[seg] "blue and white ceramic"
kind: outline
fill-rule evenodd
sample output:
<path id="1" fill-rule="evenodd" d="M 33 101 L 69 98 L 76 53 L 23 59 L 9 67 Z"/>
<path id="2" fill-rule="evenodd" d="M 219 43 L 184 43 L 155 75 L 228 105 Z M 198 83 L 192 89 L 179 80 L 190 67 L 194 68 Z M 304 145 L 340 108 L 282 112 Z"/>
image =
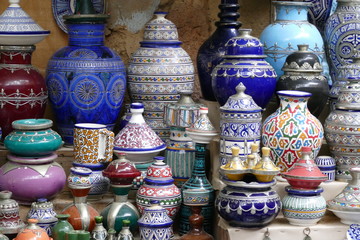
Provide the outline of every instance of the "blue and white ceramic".
<path id="1" fill-rule="evenodd" d="M 225 105 L 220 108 L 220 165 L 226 164 L 232 155 L 231 147 L 238 147 L 240 150 L 240 157 L 246 160 L 246 156 L 251 153 L 251 144 L 260 144 L 261 134 L 262 109 L 257 105 L 251 96 L 245 94 L 246 88 L 241 81 L 236 87 L 237 93 L 229 97 Z"/>
<path id="2" fill-rule="evenodd" d="M 360 224 L 351 224 L 346 234 L 347 240 L 356 240 L 360 239 Z"/>
<path id="3" fill-rule="evenodd" d="M 69 35 L 69 45 L 57 51 L 48 62 L 46 77 L 46 83 L 48 88 L 50 101 L 54 111 L 59 132 L 66 144 L 72 145 L 73 141 L 73 134 L 74 124 L 79 123 L 97 123 L 106 125 L 107 129 L 112 130 L 120 113 L 126 88 L 126 76 L 125 67 L 119 55 L 114 51 L 104 46 L 104 34 L 106 15 L 95 14 L 90 16 L 85 14 L 77 14 L 66 17 L 66 21 Z"/>
<path id="4" fill-rule="evenodd" d="M 260 40 L 250 35 L 251 29 L 239 29 L 240 35 L 232 38 L 225 44 L 225 54 L 222 61 L 213 69 L 212 76 L 212 86 L 216 99 L 221 106 L 225 104 L 227 100 L 231 95 L 236 94 L 236 86 L 241 82 L 246 86 L 246 93 L 253 97 L 254 101 L 262 108 L 264 109 L 275 91 L 276 83 L 276 73 L 271 65 L 264 60 L 265 58 L 263 45 Z"/>
<path id="5" fill-rule="evenodd" d="M 328 179 L 326 182 L 328 182 L 335 181 L 335 177 L 336 163 L 334 158 L 330 156 L 317 156 L 315 160 L 316 165 L 318 166 L 320 170 L 323 174 L 327 175 Z"/>
<path id="6" fill-rule="evenodd" d="M 309 22 L 313 24 L 318 28 L 319 32 L 323 35 L 326 22 L 330 15 L 334 13 L 335 10 L 337 5 L 337 1 L 335 0 L 305 0 L 305 2 L 311 2 L 312 4 L 309 9 L 308 16 Z"/>
<path id="7" fill-rule="evenodd" d="M 163 121 L 164 113 L 163 111 L 165 106 L 170 103 L 175 103 L 179 98 L 178 92 L 182 90 L 193 90 L 194 82 L 194 67 L 190 57 L 186 51 L 180 46 L 182 42 L 178 40 L 178 34 L 176 26 L 170 21 L 165 19 L 166 13 L 162 12 L 155 12 L 156 18 L 146 24 L 144 34 L 144 40 L 140 42 L 140 48 L 133 53 L 129 61 L 128 74 L 128 84 L 130 96 L 133 102 L 142 102 L 145 108 L 144 117 L 149 125 L 160 137 L 165 139 L 169 137 L 169 128 Z"/>
<path id="8" fill-rule="evenodd" d="M 54 207 L 52 203 L 46 199 L 41 198 L 31 204 L 31 207 L 27 215 L 27 219 L 37 219 L 38 221 L 37 225 L 45 229 L 48 235 L 51 236 L 52 234 L 52 228 L 54 227 L 58 220 L 56 217 L 56 212 L 54 211 Z"/>
<path id="9" fill-rule="evenodd" d="M 278 76 L 284 75 L 281 69 L 283 67 L 286 57 L 293 52 L 297 50 L 297 45 L 302 44 L 309 44 L 309 51 L 315 53 L 319 58 L 324 70 L 324 75 L 328 77 L 328 70 L 329 68 L 325 56 L 323 39 L 318 29 L 312 24 L 308 23 L 308 10 L 311 5 L 309 2 L 289 1 L 273 1 L 276 11 L 275 15 L 276 17 L 275 21 L 266 27 L 260 35 L 260 40 L 264 45 L 265 53 L 267 56 L 266 61 L 273 66 Z M 328 79 L 329 82 L 332 79 Z"/>

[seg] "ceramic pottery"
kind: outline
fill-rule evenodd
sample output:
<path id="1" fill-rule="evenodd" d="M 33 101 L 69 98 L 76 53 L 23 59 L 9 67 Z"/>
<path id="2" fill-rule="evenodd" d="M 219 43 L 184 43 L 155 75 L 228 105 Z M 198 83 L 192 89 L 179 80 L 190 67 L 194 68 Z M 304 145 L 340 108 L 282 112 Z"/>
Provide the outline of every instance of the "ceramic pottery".
<path id="1" fill-rule="evenodd" d="M 251 29 L 240 29 L 239 32 L 240 32 L 239 36 L 231 38 L 225 45 L 225 54 L 222 61 L 212 70 L 212 86 L 216 100 L 218 101 L 221 106 L 225 104 L 227 100 L 231 95 L 236 94 L 236 86 L 241 82 L 246 86 L 246 93 L 250 95 L 261 108 L 265 108 L 275 90 L 277 76 L 272 66 L 265 61 L 264 49 L 262 44 L 259 39 L 250 35 Z"/>
<path id="2" fill-rule="evenodd" d="M 103 176 L 102 171 L 105 169 L 106 165 L 92 165 L 74 164 L 73 162 L 73 166 L 81 167 L 85 167 L 91 169 L 92 171 L 91 176 L 94 180 L 94 181 L 88 194 L 88 198 L 92 200 L 98 200 L 102 198 L 102 195 L 106 194 L 109 190 L 110 186 L 110 181 L 107 177 Z"/>
<path id="3" fill-rule="evenodd" d="M 16 238 L 13 239 L 16 240 L 52 240 L 52 238 L 47 234 L 45 230 L 37 225 L 38 220 L 36 219 L 29 219 L 28 221 L 28 225 L 17 234 Z"/>
<path id="4" fill-rule="evenodd" d="M 358 44 L 351 39 L 356 37 L 356 32 L 360 30 L 360 0 L 353 0 L 349 1 L 345 0 L 337 0 L 338 3 L 335 12 L 330 16 L 326 22 L 325 26 L 324 39 L 326 43 L 327 49 L 327 54 L 331 64 L 332 75 L 336 76 L 338 72 L 338 68 L 342 66 L 352 62 L 351 60 L 356 53 L 358 49 Z"/>
<path id="5" fill-rule="evenodd" d="M 124 127 L 125 127 L 131 118 L 132 115 L 130 109 L 130 104 L 124 104 L 124 108 L 125 112 L 123 116 L 121 117 L 118 128 L 120 132 Z"/>
<path id="6" fill-rule="evenodd" d="M 114 201 L 104 209 L 102 210 L 101 215 L 104 219 L 104 227 L 108 229 L 112 228 L 119 232 L 124 228 L 123 221 L 128 221 L 128 227 L 133 231 L 137 231 L 137 220 L 141 217 L 137 209 L 128 199 L 128 194 L 132 186 L 133 179 L 141 175 L 140 171 L 135 168 L 134 164 L 125 158 L 125 153 L 120 153 L 120 159 L 117 159 L 111 162 L 103 172 L 103 175 L 109 178 L 111 182 L 111 188 L 114 194 Z"/>
<path id="7" fill-rule="evenodd" d="M 42 118 L 45 111 L 48 94 L 44 79 L 40 73 L 31 63 L 32 52 L 35 50 L 35 46 L 0 46 L 0 90 L 1 88 L 0 101 L 1 110 L 0 113 L 0 124 L 3 133 L 2 137 L 4 137 L 12 131 L 12 122 L 19 119 Z"/>
<path id="8" fill-rule="evenodd" d="M 140 239 L 143 240 L 151 239 L 154 240 L 163 240 L 172 239 L 173 235 L 173 230 L 172 228 L 173 220 L 167 215 L 167 211 L 161 206 L 159 201 L 153 200 L 150 207 L 145 207 L 142 217 L 138 220 L 138 224 L 140 229 Z"/>
<path id="9" fill-rule="evenodd" d="M 329 88 L 328 83 L 326 77 L 322 73 L 322 66 L 317 55 L 313 53 L 308 50 L 308 45 L 298 45 L 298 51 L 290 54 L 286 59 L 283 67 L 284 75 L 280 76 L 277 83 L 276 90 L 297 90 L 301 91 L 310 92 L 312 95 L 308 102 L 308 107 L 311 113 L 316 117 L 318 117 L 325 107 L 328 97 L 329 92 Z"/>
<path id="10" fill-rule="evenodd" d="M 190 57 L 186 51 L 180 46 L 182 42 L 178 40 L 178 34 L 176 26 L 170 21 L 165 18 L 167 13 L 161 12 L 155 12 L 156 18 L 150 21 L 145 25 L 144 40 L 140 42 L 140 47 L 132 55 L 129 61 L 128 74 L 128 84 L 130 96 L 133 102 L 142 102 L 145 107 L 144 117 L 152 129 L 162 138 L 169 138 L 169 128 L 164 124 L 163 119 L 164 114 L 163 111 L 165 106 L 170 103 L 175 103 L 179 97 L 178 91 L 187 90 L 192 91 L 194 84 L 194 67 Z"/>
<path id="11" fill-rule="evenodd" d="M 275 180 L 269 183 L 261 183 L 251 182 L 251 183 L 223 180 L 227 186 L 220 192 L 216 200 L 216 209 L 221 217 L 231 225 L 235 227 L 252 228 L 261 228 L 267 225 L 272 221 L 273 221 L 280 211 L 282 206 L 280 198 L 277 193 L 270 188 L 277 182 Z"/>
<path id="12" fill-rule="evenodd" d="M 240 148 L 240 157 L 246 160 L 246 156 L 251 152 L 251 143 L 260 144 L 261 132 L 261 122 L 262 120 L 261 109 L 254 101 L 250 95 L 245 94 L 246 88 L 241 81 L 236 87 L 237 94 L 230 96 L 226 103 L 220 109 L 220 165 L 226 164 L 231 156 L 232 155 L 231 148 L 235 146 Z"/>
<path id="13" fill-rule="evenodd" d="M 238 181 L 243 179 L 245 175 L 245 174 L 250 173 L 250 172 L 247 166 L 246 162 L 239 157 L 240 148 L 236 147 L 232 147 L 231 149 L 232 153 L 232 157 L 231 158 L 226 164 L 221 166 L 220 169 L 220 173 L 224 176 L 230 180 Z"/>
<path id="14" fill-rule="evenodd" d="M 212 80 L 211 74 L 214 67 L 222 61 L 222 58 L 225 52 L 225 45 L 228 40 L 239 35 L 238 29 L 242 24 L 237 20 L 241 14 L 238 11 L 239 7 L 238 0 L 221 0 L 219 7 L 220 11 L 218 15 L 219 21 L 215 22 L 216 28 L 215 32 L 200 46 L 197 57 L 197 66 L 199 77 L 202 96 L 205 100 L 212 101 L 216 101 L 216 99 L 213 92 L 211 78 Z"/>
<path id="15" fill-rule="evenodd" d="M 190 137 L 185 133 L 185 128 L 191 126 L 199 116 L 199 110 L 202 105 L 194 102 L 191 97 L 192 91 L 181 91 L 179 100 L 177 103 L 169 104 L 164 108 L 164 121 L 170 128 L 170 137 L 167 142 L 167 146 L 165 153 L 166 162 L 172 170 L 173 177 L 175 181 L 175 185 L 181 188 L 181 187 L 191 175 L 191 173 L 195 159 L 195 145 Z"/>
<path id="16" fill-rule="evenodd" d="M 71 204 L 62 210 L 61 214 L 69 214 L 70 216 L 68 220 L 75 230 L 79 230 L 92 231 L 95 226 L 95 216 L 99 216 L 99 213 L 90 205 L 86 202 L 87 196 L 94 181 L 94 180 L 91 176 L 91 170 L 87 168 L 79 167 L 72 167 L 70 170 L 70 174 L 67 179 L 68 186 L 74 198 L 73 204 Z"/>
<path id="17" fill-rule="evenodd" d="M 318 156 L 315 160 L 316 165 L 317 165 L 322 173 L 328 177 L 328 180 L 325 182 L 328 182 L 335 181 L 335 177 L 336 165 L 335 159 L 330 156 Z"/>
<path id="18" fill-rule="evenodd" d="M 76 123 L 74 130 L 74 162 L 82 164 L 97 165 L 103 163 L 107 163 L 112 161 L 114 144 L 114 133 L 106 129 L 106 125 L 101 124 L 85 123 Z"/>
<path id="19" fill-rule="evenodd" d="M 8 240 L 10 239 L 6 236 L 0 233 L 0 240 Z"/>
<path id="20" fill-rule="evenodd" d="M 62 143 L 63 143 L 60 135 L 56 132 L 51 129 L 53 124 L 52 120 L 46 119 L 23 119 L 12 122 L 12 128 L 14 129 L 10 134 L 5 137 L 4 142 L 5 147 L 13 154 L 18 156 L 31 157 L 43 156 L 51 154 L 61 147 Z"/>
<path id="21" fill-rule="evenodd" d="M 12 193 L 10 191 L 4 190 L 6 191 L 0 191 L 0 229 L 1 233 L 6 234 L 14 234 L 18 233 L 20 229 L 22 229 L 25 225 L 23 221 L 21 219 L 19 213 L 19 206 L 17 202 L 11 198 Z"/>
<path id="22" fill-rule="evenodd" d="M 270 155 L 271 151 L 270 148 L 264 147 L 262 149 L 262 157 L 257 163 L 251 170 L 251 172 L 256 178 L 258 182 L 271 182 L 274 178 L 276 176 L 279 174 L 280 170 L 279 168 L 275 166 L 274 162 L 271 160 Z"/>
<path id="23" fill-rule="evenodd" d="M 142 114 L 144 111 L 144 105 L 141 103 L 131 103 L 131 110 L 132 116 L 127 125 L 115 136 L 114 149 L 115 154 L 118 154 L 120 152 L 124 152 L 127 154 L 127 158 L 134 163 L 148 163 L 152 161 L 153 157 L 166 148 L 166 145 L 154 131 L 150 127 L 145 121 Z"/>
<path id="24" fill-rule="evenodd" d="M 90 240 L 90 233 L 89 231 L 79 230 L 73 230 L 66 233 L 65 239 L 70 240 Z"/>
<path id="25" fill-rule="evenodd" d="M 65 214 L 58 214 L 56 216 L 58 220 L 54 227 L 52 229 L 52 236 L 54 240 L 61 240 L 65 239 L 65 237 L 66 233 L 72 231 L 70 230 L 74 230 L 72 226 L 67 220 L 70 216 L 71 215 Z"/>
<path id="26" fill-rule="evenodd" d="M 360 238 L 360 234 L 359 229 L 360 225 L 358 224 L 351 224 L 348 229 L 346 234 L 347 238 L 347 239 L 352 240 L 356 240 Z"/>
<path id="27" fill-rule="evenodd" d="M 48 156 L 36 158 L 24 157 L 19 157 L 9 154 L 6 159 L 10 160 L 0 168 L 0 189 L 7 189 L 13 193 L 13 198 L 22 204 L 28 205 L 40 198 L 52 199 L 58 193 L 62 190 L 66 182 L 66 175 L 64 170 L 61 165 L 54 161 L 59 157 L 55 153 Z"/>
<path id="28" fill-rule="evenodd" d="M 10 5 L 0 16 L 0 45 L 33 45 L 43 40 L 51 32 L 45 30 L 41 27 L 21 8 L 19 4 L 20 0 L 9 0 Z"/>
<path id="29" fill-rule="evenodd" d="M 336 180 L 350 180 L 349 170 L 350 168 L 359 166 L 359 161 L 360 157 L 359 152 L 360 148 L 358 142 L 359 136 L 359 122 L 360 114 L 359 101 L 358 97 L 360 93 L 360 79 L 357 74 L 358 70 L 352 72 L 356 74 L 356 75 L 346 77 L 347 83 L 340 91 L 335 108 L 326 119 L 324 124 L 326 140 L 329 146 L 329 149 L 336 162 Z M 360 58 L 355 58 L 353 64 L 344 66 L 344 67 L 349 66 L 349 71 L 359 66 Z"/>
<path id="30" fill-rule="evenodd" d="M 103 217 L 101 216 L 96 216 L 95 219 L 96 224 L 94 228 L 91 233 L 91 239 L 96 240 L 106 240 L 107 238 L 107 231 L 104 227 L 103 224 Z"/>
<path id="31" fill-rule="evenodd" d="M 122 229 L 119 234 L 117 238 L 117 240 L 134 240 L 134 238 L 129 228 L 130 221 L 128 220 L 123 220 L 122 223 L 123 226 Z"/>
<path id="32" fill-rule="evenodd" d="M 336 8 L 337 4 L 337 0 L 304 0 L 307 2 L 311 2 L 312 4 L 309 9 L 308 16 L 309 22 L 315 25 L 318 29 L 322 36 L 324 35 L 324 31 L 326 22 L 330 15 L 333 14 Z"/>
<path id="33" fill-rule="evenodd" d="M 172 171 L 170 167 L 164 163 L 164 157 L 154 157 L 155 162 L 148 168 L 146 178 L 144 179 L 144 183 L 138 190 L 136 196 L 136 203 L 141 215 L 143 215 L 145 207 L 150 206 L 152 200 L 158 200 L 161 206 L 165 208 L 166 212 L 170 217 L 174 219 L 176 215 L 179 210 L 181 202 L 181 193 L 179 188 L 174 185 L 174 180 L 172 177 Z"/>
<path id="34" fill-rule="evenodd" d="M 288 220 L 290 224 L 294 225 L 303 226 L 308 226 L 315 225 L 325 215 L 326 209 L 326 203 L 325 199 L 321 195 L 323 188 L 319 187 L 317 189 L 305 190 L 294 189 L 289 186 L 285 187 L 287 194 L 282 200 L 282 210 L 284 217 Z"/>
<path id="35" fill-rule="evenodd" d="M 322 173 L 311 157 L 312 153 L 311 147 L 302 147 L 301 152 L 302 153 L 301 158 L 298 159 L 293 166 L 289 168 L 287 172 L 281 174 L 289 183 L 293 189 L 317 189 L 321 182 L 327 181 L 327 176 Z"/>
<path id="36" fill-rule="evenodd" d="M 65 22 L 67 26 L 69 37 L 69 45 L 57 51 L 48 62 L 46 77 L 46 81 L 49 91 L 49 98 L 54 111 L 59 132 L 66 144 L 72 145 L 74 124 L 79 123 L 96 123 L 106 125 L 107 129 L 112 130 L 120 113 L 126 86 L 126 73 L 124 64 L 118 54 L 104 45 L 104 32 L 107 15 L 97 14 L 93 14 L 83 11 L 80 5 L 79 10 L 76 14 L 65 17 Z"/>
<path id="37" fill-rule="evenodd" d="M 208 204 L 209 203 L 211 191 L 207 189 L 203 188 L 196 189 L 192 189 L 188 188 L 189 189 L 185 189 L 182 191 L 183 199 L 183 204 L 189 206 L 204 206 Z"/>
<path id="38" fill-rule="evenodd" d="M 192 205 L 191 210 L 192 214 L 189 218 L 191 229 L 188 233 L 182 236 L 181 236 L 179 240 L 213 240 L 214 238 L 209 234 L 204 231 L 203 226 L 204 217 L 201 214 L 201 206 Z"/>
<path id="39" fill-rule="evenodd" d="M 294 164 L 301 155 L 301 148 L 304 146 L 310 146 L 313 150 L 314 157 L 316 157 L 321 147 L 324 132 L 321 122 L 311 114 L 307 107 L 307 102 L 311 95 L 311 93 L 305 92 L 288 90 L 290 91 L 278 91 L 277 93 L 280 99 L 280 107 L 272 114 L 265 119 L 262 130 L 262 142 L 265 147 L 269 147 L 271 150 L 271 158 L 283 173 Z"/>
<path id="40" fill-rule="evenodd" d="M 316 27 L 308 22 L 308 10 L 311 5 L 309 2 L 289 1 L 273 1 L 276 12 L 274 15 L 276 16 L 275 21 L 266 27 L 260 35 L 260 40 L 264 45 L 265 54 L 267 55 L 266 60 L 269 63 L 273 66 L 278 76 L 280 76 L 284 74 L 281 69 L 285 62 L 286 57 L 297 50 L 297 45 L 302 44 L 307 44 L 309 47 L 309 51 L 315 53 L 319 58 L 324 70 L 324 74 L 328 79 L 329 82 L 331 82 L 328 71 L 329 69 L 325 56 L 323 39 L 320 33 Z"/>
<path id="41" fill-rule="evenodd" d="M 54 211 L 54 207 L 52 203 L 52 202 L 46 200 L 48 199 L 41 198 L 31 204 L 31 207 L 27 215 L 27 219 L 37 219 L 38 221 L 37 225 L 42 228 L 46 230 L 47 234 L 52 237 L 52 228 L 54 227 L 58 220 L 56 216 L 56 212 Z"/>
<path id="42" fill-rule="evenodd" d="M 337 217 L 339 217 L 341 222 L 345 224 L 349 224 L 356 223 L 360 224 L 360 203 L 359 199 L 360 193 L 360 168 L 356 167 L 350 169 L 350 173 L 352 178 L 349 182 L 347 186 L 343 189 L 341 193 L 337 195 L 334 199 L 328 201 L 327 206 L 328 210 L 332 211 Z"/>

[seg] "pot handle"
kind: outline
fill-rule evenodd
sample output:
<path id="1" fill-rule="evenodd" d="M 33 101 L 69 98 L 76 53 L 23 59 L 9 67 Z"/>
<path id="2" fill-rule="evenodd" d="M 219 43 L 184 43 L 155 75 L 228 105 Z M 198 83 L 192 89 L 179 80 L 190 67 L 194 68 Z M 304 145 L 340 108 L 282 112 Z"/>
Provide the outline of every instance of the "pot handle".
<path id="1" fill-rule="evenodd" d="M 101 135 L 104 135 L 105 139 L 104 143 L 105 145 L 104 151 L 102 156 L 101 154 L 99 157 L 99 160 L 104 163 L 110 162 L 111 161 L 113 157 L 114 139 L 114 134 L 113 132 L 106 129 L 101 129 L 100 132 Z"/>

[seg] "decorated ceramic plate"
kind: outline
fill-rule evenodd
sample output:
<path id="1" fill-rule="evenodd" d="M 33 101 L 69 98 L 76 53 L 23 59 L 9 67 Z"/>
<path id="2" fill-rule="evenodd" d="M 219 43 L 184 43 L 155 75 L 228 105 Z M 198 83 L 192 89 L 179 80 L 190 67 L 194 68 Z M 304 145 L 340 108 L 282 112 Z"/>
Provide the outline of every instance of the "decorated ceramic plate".
<path id="1" fill-rule="evenodd" d="M 360 238 L 360 224 L 351 224 L 348 230 L 347 231 L 347 240 L 359 240 Z"/>
<path id="2" fill-rule="evenodd" d="M 52 5 L 53 15 L 58 25 L 63 31 L 67 33 L 67 29 L 65 24 L 64 21 L 63 16 L 70 15 L 74 14 L 75 9 L 77 0 L 52 0 Z M 102 14 L 104 14 L 106 10 L 105 7 L 105 0 L 92 0 L 93 5 L 96 12 Z"/>

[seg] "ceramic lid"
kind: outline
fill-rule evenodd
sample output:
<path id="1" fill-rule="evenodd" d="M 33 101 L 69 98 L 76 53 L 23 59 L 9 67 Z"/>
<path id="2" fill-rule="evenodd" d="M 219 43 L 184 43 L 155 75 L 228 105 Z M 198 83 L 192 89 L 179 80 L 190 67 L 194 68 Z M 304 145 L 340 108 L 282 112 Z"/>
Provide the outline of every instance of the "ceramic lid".
<path id="1" fill-rule="evenodd" d="M 151 200 L 150 202 L 151 206 L 149 207 L 145 207 L 144 210 L 143 214 L 139 220 L 138 219 L 138 223 L 139 227 L 161 228 L 169 227 L 173 224 L 173 220 L 168 216 L 164 207 L 160 206 L 160 201 L 158 200 Z"/>
<path id="2" fill-rule="evenodd" d="M 37 225 L 38 221 L 37 219 L 28 219 L 28 225 L 17 234 L 16 238 L 13 239 L 16 240 L 51 240 L 53 239 L 49 237 L 45 229 L 42 228 Z"/>
<path id="3" fill-rule="evenodd" d="M 302 45 L 297 45 L 298 47 L 298 51 L 296 51 L 289 55 L 286 59 L 284 64 L 282 68 L 283 71 L 300 72 L 308 72 L 321 73 L 323 69 L 318 57 L 312 52 L 308 51 L 309 45 L 304 44 Z"/>
<path id="4" fill-rule="evenodd" d="M 45 198 L 39 198 L 41 199 L 37 199 L 37 201 L 32 203 L 31 205 L 31 209 L 38 210 L 45 210 L 50 208 L 53 209 L 53 203 L 49 201 Z"/>
<path id="5" fill-rule="evenodd" d="M 204 107 L 201 107 L 199 113 L 200 111 L 200 115 L 194 123 L 190 128 L 186 128 L 186 132 L 193 141 L 195 142 L 207 144 L 218 134 L 207 115 L 208 113 L 208 108 Z"/>
<path id="6" fill-rule="evenodd" d="M 252 30 L 250 29 L 239 29 L 239 35 L 230 39 L 225 45 L 225 54 L 224 58 L 265 58 L 266 56 L 264 53 L 264 49 L 263 45 L 258 38 L 251 36 L 250 34 Z"/>
<path id="7" fill-rule="evenodd" d="M 167 15 L 167 12 L 155 12 L 154 15 L 155 15 L 155 19 L 149 21 L 145 26 L 144 35 L 144 40 L 140 43 L 154 43 L 159 42 L 162 44 L 167 44 L 165 43 L 173 44 L 175 43 L 178 44 L 182 43 L 178 40 L 178 33 L 177 28 L 174 23 L 164 17 Z"/>
<path id="8" fill-rule="evenodd" d="M 253 173 L 267 175 L 276 175 L 281 172 L 280 171 L 280 170 L 274 163 L 270 158 L 270 148 L 266 147 L 263 147 L 262 150 L 262 157 L 259 161 L 253 168 Z"/>
<path id="9" fill-rule="evenodd" d="M 148 167 L 145 179 L 143 180 L 147 183 L 152 184 L 156 183 L 161 184 L 170 184 L 174 182 L 174 180 L 172 177 L 172 171 L 169 165 L 168 165 L 163 161 L 165 161 L 165 157 L 161 156 L 156 156 L 158 157 L 154 157 L 154 162 Z"/>
<path id="10" fill-rule="evenodd" d="M 227 164 L 221 166 L 220 168 L 226 172 L 228 171 L 226 170 L 246 170 L 247 173 L 247 167 L 245 163 L 239 156 L 240 148 L 238 147 L 232 147 L 231 149 L 232 153 L 232 157 L 230 159 Z"/>
<path id="11" fill-rule="evenodd" d="M 246 89 L 245 85 L 241 82 L 236 86 L 236 89 L 237 93 L 229 97 L 226 103 L 221 107 L 220 106 L 220 110 L 226 112 L 230 111 L 243 112 L 261 112 L 262 109 L 255 102 L 251 96 L 245 93 Z"/>
<path id="12" fill-rule="evenodd" d="M 25 130 L 38 130 L 51 128 L 53 125 L 53 121 L 49 119 L 19 119 L 21 120 L 16 120 L 12 122 L 12 126 L 14 129 Z"/>

